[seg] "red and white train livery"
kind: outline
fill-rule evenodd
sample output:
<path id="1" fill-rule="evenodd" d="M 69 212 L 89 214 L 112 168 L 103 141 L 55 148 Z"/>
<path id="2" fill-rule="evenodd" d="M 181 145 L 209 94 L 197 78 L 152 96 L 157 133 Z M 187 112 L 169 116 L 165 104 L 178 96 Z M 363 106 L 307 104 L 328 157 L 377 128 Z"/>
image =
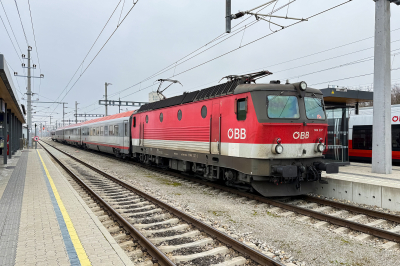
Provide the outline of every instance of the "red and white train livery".
<path id="1" fill-rule="evenodd" d="M 324 139 L 327 132 L 327 121 L 322 94 L 319 90 L 308 88 L 306 83 L 284 84 L 274 81 L 269 84 L 250 84 L 253 78 L 246 76 L 233 78 L 226 83 L 141 106 L 136 112 L 124 114 L 123 118 L 111 116 L 60 129 L 55 136 L 64 135 L 63 141 L 102 151 L 128 155 L 144 163 L 152 164 L 194 174 L 208 180 L 221 181 L 228 185 L 246 189 L 254 189 L 265 196 L 279 196 L 305 194 L 314 190 L 317 181 L 321 181 L 321 172 L 338 173 L 338 165 L 323 163 Z M 101 128 L 118 121 L 119 127 L 118 136 L 124 140 L 118 145 L 113 145 L 111 150 L 101 146 L 110 145 Z M 90 133 L 95 127 L 96 137 L 82 134 L 88 127 Z M 79 136 L 65 134 L 65 130 L 71 130 Z M 130 133 L 125 131 L 126 122 L 130 124 Z M 124 141 L 127 133 L 131 138 L 131 142 Z"/>
<path id="2" fill-rule="evenodd" d="M 367 107 L 365 108 L 360 108 L 358 116 L 355 114 L 353 109 L 350 114 L 349 125 L 349 152 L 350 160 L 365 161 L 371 162 L 372 158 L 372 140 L 373 118 L 373 107 Z M 392 128 L 392 158 L 393 162 L 400 163 L 400 105 L 392 105 L 391 112 L 392 120 L 391 118 Z"/>

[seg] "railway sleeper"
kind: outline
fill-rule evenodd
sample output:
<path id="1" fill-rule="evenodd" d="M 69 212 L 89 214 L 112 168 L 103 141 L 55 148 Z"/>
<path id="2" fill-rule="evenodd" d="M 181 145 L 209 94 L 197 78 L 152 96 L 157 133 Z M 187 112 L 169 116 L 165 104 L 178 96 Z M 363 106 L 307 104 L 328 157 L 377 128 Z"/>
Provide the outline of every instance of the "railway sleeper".
<path id="1" fill-rule="evenodd" d="M 223 255 L 227 254 L 229 251 L 230 250 L 226 247 L 219 247 L 203 252 L 189 255 L 185 255 L 173 256 L 171 259 L 174 263 L 185 262 L 193 260 L 199 258 L 208 256 Z"/>
<path id="2" fill-rule="evenodd" d="M 171 246 L 162 246 L 158 247 L 158 249 L 165 253 L 167 253 L 178 250 L 184 248 L 196 247 L 201 246 L 205 246 L 209 244 L 211 244 L 215 241 L 211 238 L 205 238 L 197 241 L 179 245 Z"/>
<path id="3" fill-rule="evenodd" d="M 216 264 L 210 266 L 241 266 L 246 264 L 247 260 L 243 257 L 239 256 L 241 257 L 236 257 L 231 260 L 226 261 Z"/>
<path id="4" fill-rule="evenodd" d="M 165 241 L 182 238 L 191 238 L 200 235 L 200 231 L 196 230 L 194 230 L 183 234 L 166 237 L 153 238 L 149 238 L 149 242 L 150 241 L 154 244 L 158 244 L 163 242 Z"/>
<path id="5" fill-rule="evenodd" d="M 147 215 L 155 213 L 162 212 L 162 209 L 160 208 L 155 208 L 157 209 L 153 209 L 149 211 L 147 211 L 135 213 L 129 216 L 130 218 L 135 219 L 135 217 L 140 216 Z"/>
<path id="6" fill-rule="evenodd" d="M 171 225 L 179 223 L 179 219 L 175 218 L 173 218 L 168 220 L 160 222 L 159 222 L 148 224 L 134 224 L 133 226 L 138 229 L 144 229 L 159 225 L 164 225 L 171 224 Z"/>
<path id="7" fill-rule="evenodd" d="M 165 213 L 165 214 L 156 215 L 149 217 L 137 219 L 130 219 L 135 221 L 135 223 L 140 224 L 138 223 L 143 224 L 146 220 L 150 220 L 155 219 L 153 220 L 162 219 L 166 219 L 171 218 L 171 215 L 169 213 Z"/>
<path id="8" fill-rule="evenodd" d="M 179 225 L 172 227 L 160 229 L 154 230 L 145 230 L 141 231 L 142 234 L 147 237 L 158 233 L 170 232 L 172 231 L 177 232 L 181 232 L 186 230 L 190 227 L 189 226 L 188 224 L 179 224 Z"/>
<path id="9" fill-rule="evenodd" d="M 143 207 L 135 208 L 125 209 L 121 212 L 126 213 L 134 213 L 136 211 L 146 210 L 150 209 L 155 208 L 155 205 L 151 204 L 152 205 L 148 205 Z"/>

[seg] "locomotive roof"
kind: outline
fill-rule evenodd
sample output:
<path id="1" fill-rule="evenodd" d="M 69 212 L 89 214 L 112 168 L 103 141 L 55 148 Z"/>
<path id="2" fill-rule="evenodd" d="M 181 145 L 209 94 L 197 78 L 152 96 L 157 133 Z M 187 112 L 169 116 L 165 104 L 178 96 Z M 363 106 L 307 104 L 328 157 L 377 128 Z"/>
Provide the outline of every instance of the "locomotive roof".
<path id="1" fill-rule="evenodd" d="M 214 98 L 225 95 L 234 94 L 239 94 L 254 91 L 291 91 L 296 90 L 294 84 L 242 84 L 241 80 L 235 80 L 224 83 L 216 85 L 211 87 L 200 90 L 187 93 L 177 96 L 154 102 L 143 105 L 136 111 L 141 112 L 159 109 L 167 107 L 174 106 L 191 102 Z M 321 91 L 317 89 L 307 88 L 305 92 L 309 92 L 322 95 Z"/>

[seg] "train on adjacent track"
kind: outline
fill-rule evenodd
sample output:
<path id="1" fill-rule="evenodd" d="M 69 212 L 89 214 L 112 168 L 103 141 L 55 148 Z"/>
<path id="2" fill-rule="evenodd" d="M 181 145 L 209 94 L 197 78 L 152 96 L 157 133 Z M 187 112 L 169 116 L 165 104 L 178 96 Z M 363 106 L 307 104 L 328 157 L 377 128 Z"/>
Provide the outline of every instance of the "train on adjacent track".
<path id="1" fill-rule="evenodd" d="M 349 152 L 350 160 L 355 161 L 359 161 L 372 162 L 372 150 L 373 112 L 373 107 L 364 107 L 366 108 L 361 108 L 357 116 L 352 109 L 349 120 Z M 393 163 L 400 163 L 400 105 L 392 105 L 391 110 L 391 121 L 392 137 L 391 141 L 392 145 L 392 159 Z"/>
<path id="2" fill-rule="evenodd" d="M 306 82 L 280 84 L 280 81 L 272 81 L 268 84 L 255 84 L 255 79 L 272 74 L 266 71 L 240 76 L 227 76 L 228 81 L 222 84 L 144 105 L 137 110 L 109 116 L 57 129 L 52 136 L 53 140 L 70 144 L 87 149 L 91 149 L 114 154 L 118 157 L 129 157 L 141 162 L 192 174 L 204 179 L 223 182 L 227 185 L 246 190 L 255 190 L 264 196 L 284 196 L 304 194 L 314 191 L 317 183 L 321 182 L 321 172 L 338 173 L 338 165 L 324 162 L 323 157 L 328 125 L 322 93 L 316 89 L 308 88 Z"/>

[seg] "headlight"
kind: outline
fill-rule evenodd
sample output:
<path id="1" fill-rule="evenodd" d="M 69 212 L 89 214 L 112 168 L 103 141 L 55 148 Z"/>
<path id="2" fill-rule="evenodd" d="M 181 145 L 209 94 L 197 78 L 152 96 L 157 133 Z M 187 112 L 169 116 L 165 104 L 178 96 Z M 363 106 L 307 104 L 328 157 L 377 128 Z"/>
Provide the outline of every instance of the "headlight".
<path id="1" fill-rule="evenodd" d="M 283 151 L 283 146 L 279 144 L 275 146 L 275 150 L 276 154 L 281 154 Z"/>
<path id="2" fill-rule="evenodd" d="M 301 82 L 300 83 L 300 89 L 304 91 L 307 89 L 307 83 L 303 81 Z"/>
<path id="3" fill-rule="evenodd" d="M 318 144 L 317 148 L 318 152 L 322 152 L 321 153 L 325 150 L 325 145 L 323 143 L 319 143 L 321 144 Z"/>

